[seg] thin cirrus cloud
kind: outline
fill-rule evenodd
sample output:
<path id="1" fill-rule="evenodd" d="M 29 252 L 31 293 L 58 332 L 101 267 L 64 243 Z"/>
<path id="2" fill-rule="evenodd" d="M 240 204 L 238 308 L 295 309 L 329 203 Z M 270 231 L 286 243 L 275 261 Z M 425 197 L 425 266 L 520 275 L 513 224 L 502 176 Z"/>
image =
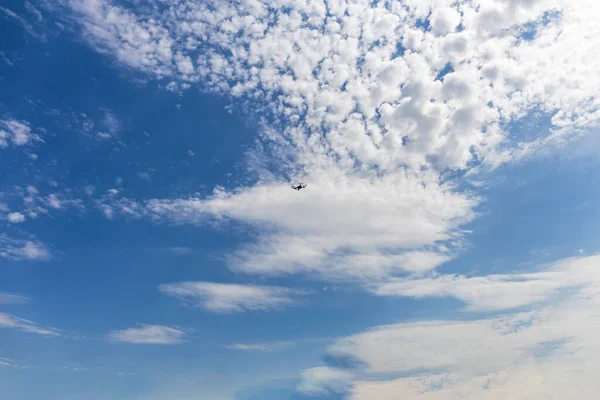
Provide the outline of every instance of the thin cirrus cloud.
<path id="1" fill-rule="evenodd" d="M 60 332 L 57 329 L 41 327 L 34 322 L 29 320 L 23 319 L 10 314 L 4 313 L 0 313 L 0 328 L 15 329 L 24 332 L 31 333 L 48 336 L 61 336 Z"/>
<path id="2" fill-rule="evenodd" d="M 293 346 L 294 342 L 284 341 L 283 342 L 263 343 L 236 343 L 228 345 L 226 347 L 233 350 L 236 350 L 252 352 L 273 352 L 280 351 L 286 348 Z"/>
<path id="3" fill-rule="evenodd" d="M 372 286 L 371 290 L 374 294 L 382 296 L 394 296 L 420 298 L 435 297 L 454 297 L 464 302 L 466 311 L 495 311 L 508 310 L 533 305 L 551 300 L 566 291 L 586 287 L 598 287 L 595 278 L 597 269 L 600 264 L 600 255 L 596 255 L 585 258 L 580 258 L 576 263 L 571 259 L 562 260 L 545 267 L 523 273 L 503 274 L 469 277 L 447 274 L 439 274 L 435 277 L 420 279 L 393 279 L 387 282 Z"/>
<path id="4" fill-rule="evenodd" d="M 25 296 L 20 295 L 11 293 L 1 292 L 0 293 L 0 304 L 23 304 L 27 303 L 31 301 L 31 299 Z"/>
<path id="5" fill-rule="evenodd" d="M 138 344 L 169 345 L 182 343 L 185 333 L 182 331 L 171 327 L 158 325 L 143 325 L 138 328 L 131 328 L 109 332 L 107 335 L 110 341 L 123 343 Z"/>
<path id="6" fill-rule="evenodd" d="M 236 313 L 248 311 L 262 311 L 277 310 L 295 303 L 297 296 L 307 293 L 305 291 L 271 286 L 228 284 L 205 282 L 183 282 L 172 284 L 164 284 L 159 286 L 159 290 L 165 294 L 179 299 L 190 305 L 203 308 L 208 311 L 216 313 Z"/>
<path id="7" fill-rule="evenodd" d="M 87 2 L 63 0 L 56 4 L 81 27 L 80 31 L 93 49 L 112 56 L 122 65 L 164 81 L 169 89 L 184 90 L 193 86 L 234 97 L 251 108 L 278 117 L 264 125 L 259 138 L 263 146 L 249 157 L 250 165 L 260 176 L 260 184 L 227 192 L 218 189 L 211 196 L 141 201 L 124 198 L 108 198 L 100 205 L 107 216 L 123 215 L 184 224 L 200 224 L 209 220 L 245 222 L 263 228 L 256 238 L 227 256 L 229 268 L 259 276 L 310 272 L 326 280 L 353 280 L 366 284 L 415 274 L 419 277 L 455 256 L 468 234 L 461 229 L 477 216 L 475 209 L 482 199 L 461 188 L 443 171 L 461 171 L 481 182 L 487 169 L 519 160 L 549 146 L 568 141 L 598 125 L 597 95 L 600 91 L 598 42 L 584 39 L 599 34 L 600 6 L 594 1 L 541 0 L 536 2 L 462 1 L 439 0 L 435 4 L 407 1 L 387 5 L 366 0 L 329 2 L 285 2 L 235 0 L 230 2 L 177 0 L 162 8 L 130 9 L 106 0 Z M 525 139 L 509 128 L 535 111 L 551 121 L 551 129 Z M 289 191 L 289 179 L 301 179 L 310 185 L 300 193 Z M 430 16 L 430 30 L 421 24 Z M 425 261 L 415 264 L 416 255 Z"/>

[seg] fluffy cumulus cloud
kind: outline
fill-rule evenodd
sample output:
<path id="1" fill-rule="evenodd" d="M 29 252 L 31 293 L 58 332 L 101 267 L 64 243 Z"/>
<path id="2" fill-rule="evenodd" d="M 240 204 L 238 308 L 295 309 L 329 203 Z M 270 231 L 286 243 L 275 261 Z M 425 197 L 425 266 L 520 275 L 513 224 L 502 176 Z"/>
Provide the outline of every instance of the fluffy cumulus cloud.
<path id="1" fill-rule="evenodd" d="M 278 309 L 294 303 L 297 296 L 305 293 L 302 291 L 270 286 L 226 284 L 207 282 L 183 282 L 174 284 L 166 284 L 159 286 L 159 290 L 163 293 L 180 299 L 189 304 L 217 313 L 234 313 L 246 311 L 264 311 Z"/>
<path id="2" fill-rule="evenodd" d="M 307 272 L 332 280 L 380 281 L 390 277 L 423 276 L 454 256 L 464 237 L 461 227 L 476 216 L 477 196 L 458 188 L 451 172 L 474 174 L 533 153 L 546 146 L 568 140 L 597 125 L 600 115 L 598 41 L 589 39 L 599 35 L 600 6 L 594 0 L 517 0 L 341 1 L 245 0 L 196 2 L 180 0 L 132 8 L 107 0 L 87 1 L 61 0 L 60 4 L 93 48 L 114 58 L 117 62 L 163 82 L 168 89 L 184 90 L 193 86 L 231 96 L 266 118 L 257 149 L 248 157 L 259 178 L 255 185 L 228 191 L 217 189 L 212 196 L 140 201 L 111 196 L 98 203 L 109 219 L 119 214 L 178 223 L 232 220 L 263 227 L 255 241 L 229 254 L 229 267 L 238 271 L 268 275 Z M 551 120 L 551 129 L 526 138 L 510 127 L 534 113 Z M 309 184 L 302 192 L 290 191 L 288 181 L 299 179 Z"/>
<path id="3" fill-rule="evenodd" d="M 178 344 L 182 342 L 185 334 L 183 331 L 171 327 L 156 325 L 143 325 L 138 328 L 132 328 L 110 332 L 108 335 L 109 340 L 116 342 L 136 344 L 157 344 L 161 345 L 174 344 Z"/>
<path id="4" fill-rule="evenodd" d="M 12 260 L 46 261 L 51 258 L 51 254 L 47 246 L 40 242 L 34 239 L 19 239 L 10 237 L 4 234 L 0 234 L 0 258 Z"/>
<path id="5" fill-rule="evenodd" d="M 501 304 L 514 304 L 513 296 L 522 305 L 531 305 L 545 298 L 538 306 L 491 317 L 468 320 L 432 320 L 383 326 L 339 340 L 329 348 L 330 357 L 356 361 L 345 371 L 353 376 L 352 381 L 337 392 L 346 392 L 351 400 L 373 399 L 390 400 L 394 399 L 429 400 L 453 398 L 468 399 L 481 399 L 525 398 L 535 400 L 573 397 L 583 399 L 594 398 L 600 387 L 595 377 L 600 373 L 600 346 L 595 337 L 600 325 L 600 280 L 596 271 L 600 265 L 600 256 L 566 259 L 549 267 L 536 279 L 555 282 L 542 289 L 533 287 L 533 295 L 529 296 L 520 284 L 528 278 L 502 282 L 502 292 L 490 287 L 492 298 Z M 483 293 L 479 282 L 471 282 L 471 293 Z M 490 299 L 483 295 L 482 303 L 490 309 Z M 441 286 L 436 290 L 439 295 L 447 294 L 447 290 Z M 459 292 L 469 291 L 465 283 L 459 286 Z M 569 290 L 557 291 L 557 287 Z"/>
<path id="6" fill-rule="evenodd" d="M 24 222 L 25 220 L 25 216 L 22 214 L 18 212 L 12 212 L 14 213 L 9 213 L 7 216 L 7 220 L 11 223 L 17 223 Z"/>

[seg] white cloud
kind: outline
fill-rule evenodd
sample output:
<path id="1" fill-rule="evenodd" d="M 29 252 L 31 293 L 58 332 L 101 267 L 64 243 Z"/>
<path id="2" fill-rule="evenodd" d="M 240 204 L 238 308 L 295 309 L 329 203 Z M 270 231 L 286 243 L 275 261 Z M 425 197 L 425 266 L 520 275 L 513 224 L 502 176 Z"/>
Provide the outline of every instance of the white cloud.
<path id="1" fill-rule="evenodd" d="M 230 268 L 248 273 L 265 274 L 281 274 L 305 272 L 315 272 L 326 279 L 355 280 L 373 280 L 396 274 L 423 273 L 452 258 L 448 251 L 440 251 L 437 243 L 444 242 L 451 247 L 457 245 L 462 235 L 459 227 L 473 218 L 472 207 L 477 203 L 477 199 L 455 193 L 437 183 L 435 176 L 429 176 L 430 181 L 420 180 L 406 173 L 399 173 L 375 180 L 367 180 L 340 175 L 329 177 L 324 175 L 314 179 L 303 192 L 292 191 L 287 183 L 278 181 L 228 193 L 217 190 L 212 197 L 167 200 L 155 199 L 142 204 L 123 199 L 105 205 L 112 211 L 135 217 L 145 216 L 158 221 L 196 224 L 232 220 L 245 221 L 265 229 L 255 244 L 250 244 L 229 255 L 228 260 Z"/>
<path id="2" fill-rule="evenodd" d="M 455 297 L 465 302 L 467 310 L 474 311 L 494 311 L 522 307 L 549 300 L 566 290 L 571 290 L 593 282 L 597 269 L 600 264 L 600 256 L 594 256 L 582 259 L 575 263 L 569 259 L 556 263 L 544 268 L 524 273 L 501 274 L 473 277 L 441 274 L 431 278 L 419 279 L 395 279 L 373 286 L 372 290 L 375 294 L 387 296 L 402 296 L 418 298 L 433 297 Z"/>
<path id="3" fill-rule="evenodd" d="M 0 234 L 0 258 L 4 258 L 12 260 L 46 261 L 51 258 L 51 254 L 48 248 L 42 243 L 36 240 L 18 239 L 11 238 L 4 234 Z"/>
<path id="4" fill-rule="evenodd" d="M 177 298 L 195 306 L 201 307 L 209 311 L 219 313 L 233 313 L 247 311 L 262 311 L 278 309 L 294 303 L 294 296 L 303 294 L 303 291 L 271 286 L 228 284 L 205 282 L 184 282 L 173 284 L 164 284 L 159 286 L 159 290 L 163 293 Z"/>
<path id="5" fill-rule="evenodd" d="M 432 32 L 433 32 L 437 35 L 445 35 L 454 32 L 461 21 L 461 16 L 458 10 L 448 7 L 441 7 L 434 9 L 430 17 L 431 22 L 430 23 Z"/>
<path id="6" fill-rule="evenodd" d="M 10 144 L 17 146 L 22 146 L 35 141 L 42 141 L 39 135 L 32 133 L 30 125 L 27 121 L 21 121 L 13 119 L 3 120 L 5 119 L 0 119 L 0 147 L 6 148 Z"/>
<path id="7" fill-rule="evenodd" d="M 596 338 L 600 323 L 600 280 L 596 272 L 600 262 L 600 256 L 564 259 L 545 269 L 546 278 L 565 282 L 559 286 L 570 289 L 557 296 L 552 286 L 547 288 L 549 295 L 544 302 L 529 310 L 470 320 L 434 320 L 402 323 L 378 327 L 340 340 L 330 347 L 329 354 L 337 358 L 356 360 L 355 367 L 349 370 L 355 376 L 343 391 L 348 391 L 350 400 L 387 399 L 433 400 L 453 398 L 480 399 L 526 398 L 532 400 L 574 398 L 594 398 L 598 388 L 596 376 L 600 373 L 600 346 Z M 517 277 L 495 296 L 498 302 L 510 302 L 516 291 L 509 286 L 519 287 L 520 283 Z"/>
<path id="8" fill-rule="evenodd" d="M 261 147 L 249 155 L 251 169 L 259 175 L 259 184 L 226 192 L 219 190 L 212 196 L 138 202 L 128 199 L 105 201 L 99 206 L 109 218 L 119 214 L 177 223 L 202 223 L 235 219 L 262 228 L 258 238 L 227 257 L 232 269 L 249 273 L 271 274 L 310 272 L 326 279 L 373 281 L 428 272 L 452 257 L 464 236 L 461 227 L 476 216 L 474 209 L 480 199 L 454 185 L 444 171 L 461 170 L 473 175 L 481 170 L 478 164 L 492 167 L 515 160 L 597 125 L 600 58 L 600 42 L 590 39 L 599 35 L 600 6 L 594 1 L 539 0 L 534 2 L 482 0 L 476 1 L 397 2 L 387 5 L 368 0 L 328 2 L 237 0 L 230 3 L 174 1 L 162 8 L 129 9 L 103 0 L 87 2 L 64 0 L 92 46 L 127 66 L 155 77 L 176 91 L 194 84 L 205 90 L 232 95 L 260 113 L 271 115 L 260 136 Z M 519 138 L 519 131 L 505 128 L 535 110 L 552 120 L 554 128 L 533 138 Z M 300 179 L 310 185 L 301 192 L 290 191 L 288 181 Z M 523 31 L 534 24 L 536 32 L 532 40 L 523 40 Z M 453 66 L 441 81 L 435 78 L 447 65 Z M 428 32 L 420 25 L 430 15 Z"/>
<path id="9" fill-rule="evenodd" d="M 302 373 L 301 382 L 297 388 L 300 392 L 311 395 L 322 396 L 332 393 L 343 392 L 349 389 L 351 386 L 353 375 L 352 373 L 345 370 L 328 367 L 317 367 L 306 370 Z"/>
<path id="10" fill-rule="evenodd" d="M 39 326 L 33 322 L 28 320 L 16 317 L 10 314 L 4 313 L 0 313 L 0 329 L 5 328 L 16 329 L 24 332 L 37 334 L 49 336 L 61 336 L 58 330 L 51 328 L 44 328 Z"/>
<path id="11" fill-rule="evenodd" d="M 112 53 L 122 63 L 160 78 L 168 77 L 177 88 L 194 81 L 210 89 L 259 99 L 293 124 L 301 115 L 305 138 L 317 133 L 323 124 L 329 133 L 320 144 L 340 157 L 383 167 L 395 163 L 417 166 L 425 164 L 454 168 L 465 167 L 472 157 L 471 148 L 482 157 L 490 156 L 492 163 L 512 157 L 511 152 L 525 150 L 517 146 L 499 154 L 494 151 L 510 132 L 500 132 L 498 124 L 517 119 L 527 111 L 537 107 L 552 115 L 556 128 L 578 128 L 596 124 L 598 116 L 594 100 L 600 81 L 596 78 L 598 42 L 593 39 L 600 7 L 592 0 L 541 0 L 530 2 L 484 0 L 474 3 L 470 1 L 398 2 L 388 7 L 365 0 L 353 2 L 341 1 L 328 9 L 322 1 L 307 3 L 238 0 L 225 5 L 211 2 L 173 1 L 163 12 L 138 10 L 139 14 L 106 1 L 82 2 L 65 0 L 81 23 L 84 35 L 99 50 Z M 457 87 L 464 86 L 469 90 L 459 92 L 442 90 L 447 83 L 434 81 L 435 76 L 449 61 L 454 67 Z M 537 32 L 533 40 L 520 40 L 525 27 L 534 24 Z M 432 32 L 424 32 L 418 24 L 429 16 Z M 408 50 L 399 57 L 394 57 L 398 43 Z M 292 139 L 292 128 L 283 131 L 284 138 Z M 272 100 L 269 96 L 276 91 L 281 98 Z M 408 135 L 407 144 L 397 139 Z M 463 30 L 455 32 L 460 22 Z"/>
<path id="12" fill-rule="evenodd" d="M 110 340 L 117 342 L 137 344 L 178 344 L 182 342 L 185 334 L 183 331 L 171 327 L 156 325 L 143 325 L 139 328 L 132 328 L 110 332 L 108 336 Z"/>
<path id="13" fill-rule="evenodd" d="M 27 297 L 15 294 L 0 292 L 0 304 L 23 304 L 28 302 L 31 300 Z"/>
<path id="14" fill-rule="evenodd" d="M 9 213 L 7 216 L 7 220 L 12 223 L 17 223 L 24 222 L 25 220 L 25 216 L 22 214 L 18 212 L 12 212 L 14 213 Z"/>
<path id="15" fill-rule="evenodd" d="M 282 350 L 283 349 L 292 346 L 294 342 L 276 342 L 272 343 L 253 343 L 249 344 L 237 343 L 226 346 L 231 349 L 245 351 L 273 352 Z"/>

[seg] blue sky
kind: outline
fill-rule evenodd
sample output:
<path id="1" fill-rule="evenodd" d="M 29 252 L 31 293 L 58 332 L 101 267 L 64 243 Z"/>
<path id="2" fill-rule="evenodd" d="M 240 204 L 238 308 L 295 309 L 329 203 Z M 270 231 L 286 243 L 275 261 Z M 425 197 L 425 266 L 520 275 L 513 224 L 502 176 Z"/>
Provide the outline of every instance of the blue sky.
<path id="1" fill-rule="evenodd" d="M 535 400 L 568 393 L 576 386 L 578 399 L 593 396 L 600 349 L 593 337 L 599 327 L 598 188 L 599 59 L 594 55 L 600 44 L 592 34 L 600 8 L 592 1 L 541 0 L 525 4 L 490 0 L 414 2 L 281 2 L 236 0 L 232 2 L 77 0 L 10 2 L 0 4 L 0 395 L 16 400 L 41 398 L 138 400 L 379 399 L 503 398 L 516 391 Z M 291 182 L 306 181 L 306 190 L 292 191 Z"/>

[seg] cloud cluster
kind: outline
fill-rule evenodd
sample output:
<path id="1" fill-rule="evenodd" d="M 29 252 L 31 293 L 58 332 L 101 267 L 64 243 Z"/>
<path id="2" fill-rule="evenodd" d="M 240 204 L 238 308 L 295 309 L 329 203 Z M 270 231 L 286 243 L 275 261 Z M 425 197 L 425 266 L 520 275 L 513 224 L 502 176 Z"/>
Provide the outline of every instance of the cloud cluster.
<path id="1" fill-rule="evenodd" d="M 218 189 L 213 196 L 143 201 L 112 197 L 98 204 L 108 218 L 120 214 L 178 223 L 233 220 L 261 227 L 257 240 L 228 255 L 231 269 L 266 275 L 307 272 L 329 279 L 370 281 L 424 274 L 453 257 L 463 238 L 462 226 L 474 218 L 478 197 L 457 187 L 451 171 L 470 174 L 524 157 L 550 144 L 566 140 L 598 124 L 600 81 L 596 72 L 600 66 L 598 41 L 589 39 L 599 34 L 600 7 L 594 1 L 538 0 L 525 2 L 512 0 L 373 2 L 369 0 L 350 1 L 234 0 L 229 2 L 177 0 L 159 5 L 140 5 L 135 10 L 107 0 L 85 2 L 61 0 L 65 13 L 73 18 L 92 47 L 132 69 L 168 83 L 167 87 L 177 91 L 193 86 L 231 96 L 266 118 L 258 147 L 249 164 L 259 175 L 258 184 L 226 192 Z M 537 114 L 552 121 L 552 130 L 521 138 L 515 127 L 526 117 Z M 287 181 L 298 178 L 310 184 L 301 192 L 292 192 Z"/>
<path id="2" fill-rule="evenodd" d="M 163 7 L 139 7 L 135 12 L 106 0 L 90 2 L 64 0 L 83 28 L 84 35 L 97 50 L 114 55 L 119 62 L 157 77 L 171 79 L 174 87 L 198 82 L 199 86 L 266 104 L 291 127 L 277 134 L 310 154 L 302 154 L 297 162 L 314 164 L 319 156 L 337 156 L 342 166 L 354 163 L 389 170 L 401 165 L 465 168 L 473 158 L 506 158 L 510 153 L 495 153 L 497 145 L 507 138 L 501 124 L 517 120 L 536 107 L 552 117 L 555 128 L 580 128 L 596 124 L 599 116 L 595 98 L 599 83 L 595 73 L 599 60 L 594 55 L 598 45 L 592 38 L 599 29 L 594 22 L 600 11 L 595 1 L 540 0 L 523 2 L 490 0 L 462 1 L 395 2 L 347 1 L 324 2 L 270 1 L 193 2 L 186 0 L 174 1 Z M 302 137 L 295 137 L 295 128 L 302 128 Z"/>
<path id="3" fill-rule="evenodd" d="M 246 311 L 260 311 L 275 310 L 293 304 L 298 295 L 304 294 L 303 291 L 271 286 L 228 284 L 205 282 L 183 282 L 172 284 L 164 284 L 159 286 L 159 290 L 163 293 L 177 298 L 189 304 L 217 313 L 234 313 Z"/>
<path id="4" fill-rule="evenodd" d="M 143 325 L 138 328 L 132 328 L 110 332 L 108 335 L 110 341 L 135 344 L 178 344 L 182 342 L 185 334 L 183 331 L 171 327 L 156 325 Z"/>
<path id="5" fill-rule="evenodd" d="M 10 223 L 19 223 L 23 222 L 27 219 L 34 219 L 42 216 L 46 216 L 56 212 L 62 212 L 68 209 L 84 210 L 85 206 L 82 200 L 74 196 L 71 189 L 58 190 L 54 188 L 44 193 L 37 187 L 32 185 L 28 185 L 23 187 L 18 186 L 3 194 L 8 201 L 8 206 L 0 202 L 0 215 L 4 216 Z M 11 208 L 20 210 L 10 212 Z"/>

